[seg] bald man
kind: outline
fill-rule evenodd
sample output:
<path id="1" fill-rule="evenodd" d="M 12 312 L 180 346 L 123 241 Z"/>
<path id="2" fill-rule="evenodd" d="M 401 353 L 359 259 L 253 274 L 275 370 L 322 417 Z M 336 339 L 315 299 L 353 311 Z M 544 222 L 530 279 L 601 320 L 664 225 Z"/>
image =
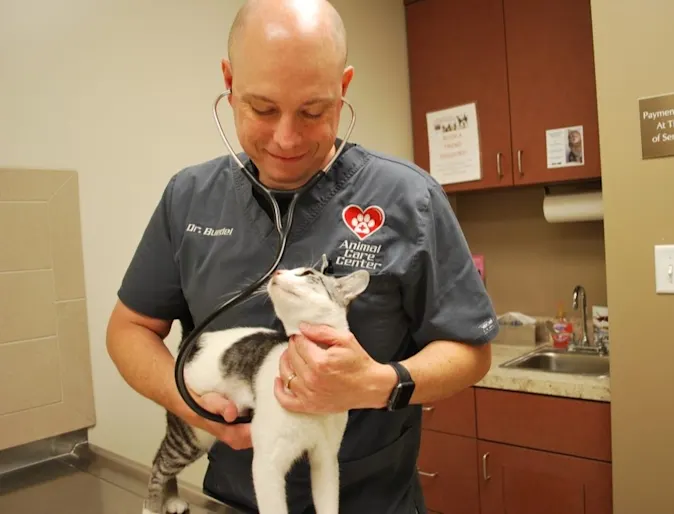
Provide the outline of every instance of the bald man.
<path id="1" fill-rule="evenodd" d="M 325 252 L 338 276 L 363 268 L 372 274 L 369 288 L 349 307 L 350 334 L 337 333 L 328 327 L 312 327 L 293 339 L 281 361 L 275 395 L 286 409 L 304 412 L 349 411 L 349 422 L 340 453 L 340 512 L 346 514 L 413 514 L 426 512 L 415 463 L 420 445 L 421 405 L 448 397 L 478 382 L 491 367 L 490 341 L 499 330 L 494 311 L 460 228 L 440 185 L 427 173 L 411 163 L 348 143 L 327 173 L 298 204 L 282 268 L 305 266 Z M 249 425 L 225 425 L 208 421 L 195 414 L 180 397 L 173 379 L 174 360 L 163 341 L 176 319 L 189 329 L 203 320 L 220 302 L 266 271 L 277 249 L 272 210 L 228 155 L 178 171 L 170 180 L 123 279 L 108 330 L 108 350 L 121 375 L 138 392 L 189 423 L 212 433 L 220 440 L 210 451 L 204 489 L 209 495 L 244 512 L 257 512 L 251 475 L 252 453 Z M 304 184 L 333 157 L 341 142 L 338 131 L 343 102 L 355 72 L 347 62 L 347 36 L 337 11 L 325 0 L 259 0 L 245 3 L 230 32 L 229 59 L 222 62 L 222 72 L 243 153 L 239 157 L 267 188 L 294 189 Z M 269 302 L 258 296 L 224 313 L 208 327 L 211 331 L 238 325 L 280 327 Z M 309 464 L 299 461 L 288 475 L 288 504 L 290 514 L 313 514 Z M 213 393 L 197 399 L 202 406 L 230 421 L 238 415 L 233 404 Z M 294 375 L 290 393 L 281 384 Z M 282 213 L 289 206 L 279 197 Z"/>

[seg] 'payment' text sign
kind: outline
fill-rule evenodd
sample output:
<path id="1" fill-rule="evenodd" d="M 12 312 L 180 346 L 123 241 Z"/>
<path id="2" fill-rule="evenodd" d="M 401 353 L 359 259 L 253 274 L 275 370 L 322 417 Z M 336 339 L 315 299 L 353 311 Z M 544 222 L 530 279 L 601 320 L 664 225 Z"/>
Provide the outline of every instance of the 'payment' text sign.
<path id="1" fill-rule="evenodd" d="M 661 157 L 674 156 L 674 93 L 670 94 L 639 99 L 642 152 L 643 159 Z"/>

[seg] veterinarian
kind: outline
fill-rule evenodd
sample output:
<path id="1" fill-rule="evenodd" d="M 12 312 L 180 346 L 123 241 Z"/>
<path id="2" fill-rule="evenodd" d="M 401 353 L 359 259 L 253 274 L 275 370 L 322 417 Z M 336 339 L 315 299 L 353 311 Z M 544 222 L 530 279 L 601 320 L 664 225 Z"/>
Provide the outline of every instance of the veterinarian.
<path id="1" fill-rule="evenodd" d="M 337 333 L 328 327 L 311 327 L 293 340 L 281 363 L 275 395 L 285 408 L 300 412 L 350 411 L 349 425 L 340 451 L 341 477 L 340 513 L 350 514 L 410 514 L 426 512 L 416 465 L 420 441 L 421 405 L 446 398 L 478 382 L 492 363 L 489 342 L 499 330 L 493 309 L 456 218 L 439 184 L 427 173 L 411 163 L 367 149 L 350 141 L 323 179 L 298 204 L 282 268 L 316 264 L 325 252 L 338 275 L 364 268 L 372 274 L 369 288 L 350 306 L 350 333 Z M 200 418 L 183 401 L 173 380 L 174 358 L 163 342 L 175 319 L 192 326 L 206 317 L 224 298 L 242 289 L 267 270 L 274 256 L 276 241 L 269 205 L 253 189 L 229 155 L 180 170 L 169 181 L 123 279 L 109 323 L 107 345 L 110 356 L 128 384 L 143 395 L 191 423 L 216 435 L 220 441 L 211 451 L 204 486 L 206 493 L 244 512 L 256 512 L 251 472 L 252 452 L 249 425 L 223 425 Z M 345 28 L 338 14 L 327 0 L 260 0 L 248 2 L 238 14 L 230 33 L 228 60 L 221 64 L 239 142 L 263 184 L 270 188 L 293 189 L 302 185 L 329 161 L 340 142 L 338 131 L 343 102 L 355 72 L 348 64 Z M 258 295 L 221 315 L 210 327 L 214 330 L 237 325 L 278 326 L 269 301 Z M 288 476 L 288 500 L 291 514 L 312 513 L 309 467 L 300 461 Z M 211 393 L 198 400 L 203 407 L 232 421 L 238 412 L 226 399 Z M 401 375 L 392 363 L 403 366 Z"/>

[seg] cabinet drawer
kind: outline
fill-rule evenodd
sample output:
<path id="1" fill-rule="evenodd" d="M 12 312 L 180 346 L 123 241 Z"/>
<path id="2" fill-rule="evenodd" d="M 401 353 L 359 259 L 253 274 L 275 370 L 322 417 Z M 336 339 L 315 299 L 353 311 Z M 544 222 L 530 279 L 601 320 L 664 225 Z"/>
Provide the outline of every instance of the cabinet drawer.
<path id="1" fill-rule="evenodd" d="M 477 437 L 486 440 L 606 461 L 611 461 L 610 403 L 481 388 L 476 388 Z"/>
<path id="2" fill-rule="evenodd" d="M 433 431 L 422 430 L 420 453 L 417 464 L 420 474 L 420 479 L 427 508 L 433 511 L 445 514 L 479 514 L 479 484 L 477 454 L 477 439 L 445 434 Z"/>
<path id="3" fill-rule="evenodd" d="M 437 431 L 449 434 L 469 436 L 470 437 L 476 437 L 475 389 L 471 387 L 460 392 L 449 398 L 432 403 L 424 404 L 423 409 L 422 428 Z"/>

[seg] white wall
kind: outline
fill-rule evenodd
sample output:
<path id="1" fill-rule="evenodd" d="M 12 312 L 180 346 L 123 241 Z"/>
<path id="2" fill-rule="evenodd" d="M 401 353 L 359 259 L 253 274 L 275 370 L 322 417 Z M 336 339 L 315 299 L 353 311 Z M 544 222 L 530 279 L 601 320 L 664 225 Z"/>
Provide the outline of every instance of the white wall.
<path id="1" fill-rule="evenodd" d="M 163 414 L 160 408 L 133 392 L 118 375 L 105 350 L 105 329 L 120 280 L 148 219 L 169 177 L 183 166 L 209 159 L 225 151 L 211 117 L 211 102 L 223 88 L 219 61 L 225 54 L 228 29 L 242 0 L 161 1 L 101 0 L 1 0 L 0 15 L 0 167 L 67 168 L 80 172 L 82 222 L 86 285 L 97 418 L 97 425 L 90 433 L 91 442 L 145 464 L 149 463 L 163 434 Z M 352 139 L 366 146 L 408 159 L 412 157 L 403 0 L 335 0 L 349 32 L 350 62 L 357 70 L 348 96 L 359 114 Z M 204 458 L 182 476 L 199 487 L 206 466 Z M 225 130 L 233 131 L 226 102 L 222 102 L 221 113 Z M 178 335 L 175 329 L 168 340 L 174 351 Z M 348 109 L 344 109 L 343 130 L 349 120 Z"/>

